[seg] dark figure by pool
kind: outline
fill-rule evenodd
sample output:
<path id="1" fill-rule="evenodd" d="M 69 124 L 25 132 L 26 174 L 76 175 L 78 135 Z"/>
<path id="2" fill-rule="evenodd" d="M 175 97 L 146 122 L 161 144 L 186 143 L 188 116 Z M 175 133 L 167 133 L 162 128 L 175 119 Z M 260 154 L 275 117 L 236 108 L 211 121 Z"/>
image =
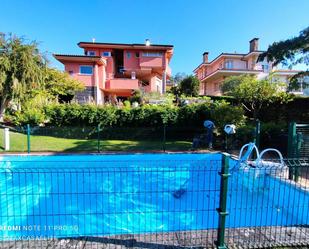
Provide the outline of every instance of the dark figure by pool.
<path id="1" fill-rule="evenodd" d="M 213 131 L 215 127 L 214 123 L 212 121 L 208 120 L 207 119 L 204 123 L 204 127 L 205 127 L 207 132 L 206 139 L 206 144 L 208 148 L 212 149 L 213 139 Z"/>
<path id="2" fill-rule="evenodd" d="M 203 124 L 206 129 L 206 133 L 205 134 L 197 135 L 193 138 L 193 142 L 192 147 L 193 149 L 197 149 L 200 146 L 206 146 L 211 149 L 212 149 L 213 137 L 213 131 L 215 127 L 214 123 L 212 121 L 208 120 L 206 120 Z"/>

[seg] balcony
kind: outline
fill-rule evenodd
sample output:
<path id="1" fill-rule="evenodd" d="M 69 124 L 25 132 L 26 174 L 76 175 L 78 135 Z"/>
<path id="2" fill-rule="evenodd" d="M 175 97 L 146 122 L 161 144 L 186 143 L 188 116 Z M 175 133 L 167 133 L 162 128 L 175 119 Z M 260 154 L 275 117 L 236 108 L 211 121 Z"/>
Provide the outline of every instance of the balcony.
<path id="1" fill-rule="evenodd" d="M 254 69 L 241 68 L 237 68 L 233 67 L 234 68 L 222 67 L 217 68 L 217 69 L 209 71 L 203 75 L 199 76 L 198 75 L 199 80 L 205 80 L 214 77 L 228 76 L 244 74 L 258 74 L 262 72 L 263 72 L 263 70 L 258 68 Z"/>
<path id="2" fill-rule="evenodd" d="M 163 57 L 140 57 L 139 63 L 140 61 L 140 66 L 141 68 L 145 67 L 158 68 L 162 68 L 163 66 Z"/>
<path id="3" fill-rule="evenodd" d="M 106 82 L 105 89 L 138 89 L 138 81 L 137 79 L 121 78 L 116 78 L 114 79 L 110 79 L 110 80 Z"/>

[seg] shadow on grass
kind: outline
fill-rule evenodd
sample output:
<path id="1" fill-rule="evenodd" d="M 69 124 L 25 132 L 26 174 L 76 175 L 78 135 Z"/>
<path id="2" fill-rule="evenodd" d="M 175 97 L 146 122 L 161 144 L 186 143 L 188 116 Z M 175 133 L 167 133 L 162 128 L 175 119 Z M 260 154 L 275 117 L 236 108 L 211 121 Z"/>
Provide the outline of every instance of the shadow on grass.
<path id="1" fill-rule="evenodd" d="M 129 140 L 131 141 L 125 140 L 106 140 L 100 141 L 99 146 L 97 140 L 86 140 L 82 141 L 77 141 L 73 142 L 74 147 L 69 148 L 64 150 L 64 152 L 81 152 L 83 151 L 88 152 L 121 151 L 164 151 L 164 146 L 162 141 L 135 141 Z M 191 142 L 185 141 L 167 141 L 165 145 L 165 149 L 169 151 L 185 151 L 191 149 Z"/>
<path id="2" fill-rule="evenodd" d="M 162 140 L 159 136 L 157 139 L 151 139 L 152 137 L 127 139 L 121 138 L 116 138 L 101 139 L 98 145 L 97 138 L 80 138 L 55 136 L 51 135 L 33 134 L 30 137 L 30 152 L 59 152 L 70 153 L 79 152 L 77 153 L 86 152 L 107 152 L 109 151 L 114 152 L 151 151 L 155 151 L 159 152 L 164 150 L 164 145 Z M 11 150 L 8 152 L 27 152 L 27 137 L 25 134 L 14 132 L 10 132 L 11 144 Z M 186 139 L 173 139 L 175 138 L 166 140 L 165 147 L 165 151 L 185 151 L 191 149 L 191 142 Z M 4 149 L 2 144 L 0 151 L 5 153 Z M 0 139 L 3 140 L 3 134 L 0 134 Z M 126 137 L 130 137 L 129 133 Z M 76 134 L 77 137 L 80 134 Z"/>

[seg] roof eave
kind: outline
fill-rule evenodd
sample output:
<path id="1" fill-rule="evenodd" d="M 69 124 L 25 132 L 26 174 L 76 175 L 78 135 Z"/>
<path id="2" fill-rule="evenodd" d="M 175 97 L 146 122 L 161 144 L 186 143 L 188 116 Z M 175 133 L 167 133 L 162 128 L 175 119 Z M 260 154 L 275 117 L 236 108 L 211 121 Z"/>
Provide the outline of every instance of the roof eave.
<path id="1" fill-rule="evenodd" d="M 266 51 L 253 51 L 246 54 L 236 53 L 227 53 L 225 52 L 220 54 L 215 58 L 211 61 L 206 63 L 201 63 L 198 67 L 193 70 L 194 74 L 201 66 L 207 65 L 210 65 L 220 58 L 223 57 L 230 57 L 228 56 L 237 57 L 243 58 L 247 57 L 252 54 L 259 54 L 264 52 Z"/>
<path id="2" fill-rule="evenodd" d="M 157 44 L 153 44 L 149 46 L 147 46 L 144 44 L 134 44 L 116 43 L 110 43 L 86 42 L 79 42 L 77 45 L 82 48 L 93 47 L 104 47 L 108 48 L 119 47 L 136 48 L 149 49 L 153 49 L 158 50 L 156 49 L 169 50 L 173 50 L 174 46 L 172 45 Z"/>
<path id="3" fill-rule="evenodd" d="M 90 62 L 95 62 L 99 64 L 103 64 L 106 65 L 106 58 L 99 56 L 93 56 L 79 55 L 75 55 L 57 54 L 53 54 L 53 57 L 62 63 L 65 62 L 87 62 L 92 63 Z"/>

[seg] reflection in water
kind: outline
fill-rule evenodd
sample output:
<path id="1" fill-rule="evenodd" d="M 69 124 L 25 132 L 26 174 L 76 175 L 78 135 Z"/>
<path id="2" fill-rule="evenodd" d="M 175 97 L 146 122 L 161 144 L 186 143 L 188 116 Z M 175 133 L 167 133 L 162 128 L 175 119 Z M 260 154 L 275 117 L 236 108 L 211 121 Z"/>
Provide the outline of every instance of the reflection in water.
<path id="1" fill-rule="evenodd" d="M 5 229 L 1 229 L 0 234 L 2 238 L 19 234 L 18 230 L 27 229 L 22 227 L 23 226 L 31 225 L 31 220 L 33 220 L 37 208 L 42 198 L 48 198 L 51 190 L 51 183 L 43 179 L 37 174 L 17 173 L 13 171 L 13 169 L 8 167 L 1 169 L 0 176 L 0 182 L 1 198 L 0 207 L 1 221 L 0 225 L 3 227 L 8 227 Z M 12 234 L 12 227 L 17 227 L 17 231 Z"/>
<path id="2" fill-rule="evenodd" d="M 41 231 L 29 231 L 24 230 L 16 231 L 0 230 L 1 237 L 23 235 L 46 236 L 95 235 L 150 232 L 159 231 L 166 231 L 189 226 L 192 222 L 194 214 L 191 205 L 186 204 L 186 198 L 177 200 L 173 197 L 172 192 L 182 187 L 189 188 L 191 176 L 189 163 L 175 167 L 159 167 L 129 166 L 111 171 L 98 172 L 89 170 L 78 170 L 74 172 L 66 170 L 51 171 L 37 170 L 39 171 L 24 170 L 2 171 L 0 175 L 1 179 L 0 185 L 1 189 L 1 226 L 42 226 Z M 78 231 L 67 231 L 60 229 L 61 226 L 78 226 Z M 59 230 L 53 229 L 59 226 Z M 175 224 L 175 220 L 180 221 Z"/>
<path id="3" fill-rule="evenodd" d="M 220 169 L 220 160 L 217 168 L 207 160 L 200 166 L 196 161 L 191 163 L 185 162 L 172 163 L 163 162 L 154 166 L 150 163 L 123 163 L 115 164 L 111 167 L 100 165 L 100 168 L 75 168 L 71 165 L 70 169 L 50 169 L 42 167 L 36 170 L 16 168 L 9 163 L 2 166 L 0 170 L 0 191 L 1 197 L 0 210 L 0 238 L 3 239 L 7 236 L 51 236 L 55 237 L 70 236 L 97 236 L 113 234 L 120 234 L 205 229 L 218 227 L 218 215 L 216 209 L 219 205 L 220 177 L 218 173 Z M 232 227 L 236 226 L 241 227 L 259 225 L 275 225 L 308 224 L 308 193 L 304 193 L 265 174 L 256 175 L 254 171 L 234 172 L 229 179 L 228 210 L 232 211 L 227 218 L 227 226 Z M 299 202 L 294 204 L 304 215 L 293 216 L 288 213 L 289 202 L 281 193 L 287 193 L 291 196 L 296 196 L 295 200 Z M 25 230 L 22 226 L 39 226 L 41 230 Z M 20 230 L 1 229 L 5 226 L 21 226 Z M 175 196 L 175 192 L 184 189 L 180 196 Z M 276 220 L 267 218 L 276 216 Z M 279 197 L 274 200 L 273 196 Z"/>

